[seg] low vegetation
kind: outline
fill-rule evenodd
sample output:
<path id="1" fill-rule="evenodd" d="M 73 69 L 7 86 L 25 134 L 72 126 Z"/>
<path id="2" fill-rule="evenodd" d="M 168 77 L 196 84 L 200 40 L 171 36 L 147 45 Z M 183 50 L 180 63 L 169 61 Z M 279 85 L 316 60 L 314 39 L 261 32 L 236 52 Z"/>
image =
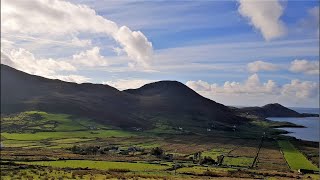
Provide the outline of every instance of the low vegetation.
<path id="1" fill-rule="evenodd" d="M 19 162 L 22 164 L 36 165 L 63 168 L 68 168 L 66 167 L 75 168 L 86 168 L 90 169 L 107 170 L 118 168 L 123 169 L 130 171 L 147 171 L 164 170 L 169 168 L 169 166 L 163 165 L 154 164 L 140 163 L 119 162 L 98 161 L 86 160 L 85 160 L 65 160 L 61 161 L 44 161 L 24 162 Z"/>
<path id="2" fill-rule="evenodd" d="M 286 140 L 280 140 L 279 142 L 278 140 L 279 146 L 280 146 L 285 158 L 291 169 L 295 170 L 302 169 L 312 170 L 319 171 L 319 169 L 314 165 L 300 152 L 288 141 Z"/>
<path id="3" fill-rule="evenodd" d="M 244 125 L 233 132 L 215 130 L 202 132 L 198 129 L 198 133 L 191 133 L 187 130 L 164 123 L 164 119 L 157 119 L 159 122 L 154 130 L 142 130 L 135 128 L 128 130 L 117 129 L 93 122 L 87 119 L 74 117 L 66 114 L 56 114 L 37 111 L 29 111 L 2 117 L 1 124 L 5 124 L 1 130 L 1 140 L 2 144 L 1 155 L 1 179 L 39 179 L 43 177 L 59 179 L 132 179 L 136 178 L 163 179 L 176 179 L 230 178 L 259 178 L 272 177 L 277 179 L 286 178 L 309 177 L 290 172 L 285 160 L 290 164 L 287 152 L 292 152 L 292 147 L 300 157 L 305 157 L 287 141 L 279 141 L 279 147 L 277 142 L 270 138 L 265 139 L 261 148 L 256 165 L 251 167 L 256 156 L 262 138 L 256 134 L 261 134 L 263 130 L 251 133 L 240 132 L 252 127 L 252 124 Z M 302 158 L 304 162 L 299 167 L 309 163 L 309 169 L 314 169 L 313 165 L 306 158 Z M 300 144 L 299 148 L 310 155 L 310 149 L 303 149 L 306 145 Z M 266 130 L 268 125 L 261 122 Z M 284 157 L 280 152 L 280 146 L 284 153 Z M 312 177 L 319 177 L 314 175 L 308 175 Z M 259 127 L 259 123 L 253 124 Z M 315 158 L 314 153 L 311 158 Z"/>

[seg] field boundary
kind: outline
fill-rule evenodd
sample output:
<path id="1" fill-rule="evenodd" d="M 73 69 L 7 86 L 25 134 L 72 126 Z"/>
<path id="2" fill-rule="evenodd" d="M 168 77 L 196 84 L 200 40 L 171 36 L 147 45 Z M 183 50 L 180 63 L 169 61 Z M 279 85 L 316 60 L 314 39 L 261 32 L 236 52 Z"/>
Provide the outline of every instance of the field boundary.
<path id="1" fill-rule="evenodd" d="M 284 155 L 284 152 L 283 152 L 281 147 L 278 143 L 278 141 L 277 143 L 279 148 L 279 150 L 282 155 L 282 156 L 284 159 L 289 169 L 292 170 L 287 160 Z"/>
<path id="2" fill-rule="evenodd" d="M 264 139 L 264 137 L 262 137 L 262 138 L 259 145 L 257 153 L 255 157 L 251 166 L 252 169 L 256 163 L 257 160 L 260 152 L 260 150 L 262 146 Z"/>

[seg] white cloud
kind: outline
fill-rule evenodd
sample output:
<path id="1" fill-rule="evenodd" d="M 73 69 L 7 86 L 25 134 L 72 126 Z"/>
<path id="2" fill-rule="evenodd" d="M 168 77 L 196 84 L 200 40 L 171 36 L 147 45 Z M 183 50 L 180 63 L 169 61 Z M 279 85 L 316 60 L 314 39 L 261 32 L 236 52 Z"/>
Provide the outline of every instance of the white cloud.
<path id="1" fill-rule="evenodd" d="M 54 76 L 50 76 L 47 78 L 54 79 L 59 79 L 63 81 L 72 82 L 78 83 L 78 84 L 82 83 L 89 82 L 90 78 L 84 76 L 78 75 L 58 75 Z"/>
<path id="2" fill-rule="evenodd" d="M 187 86 L 196 91 L 210 91 L 216 88 L 217 86 L 217 84 L 210 84 L 207 82 L 200 80 L 196 81 L 187 81 L 186 84 Z"/>
<path id="3" fill-rule="evenodd" d="M 291 62 L 291 65 L 289 69 L 290 71 L 298 73 L 303 73 L 311 75 L 315 75 L 319 74 L 319 61 L 315 61 L 301 60 L 295 60 Z"/>
<path id="4" fill-rule="evenodd" d="M 227 105 L 248 106 L 261 106 L 270 103 L 280 103 L 286 106 L 307 107 L 316 105 L 318 108 L 319 104 L 318 97 L 319 99 L 319 84 L 316 82 L 307 81 L 293 80 L 289 83 L 281 86 L 277 85 L 273 80 L 268 80 L 267 82 L 263 83 L 260 82 L 258 75 L 254 74 L 248 78 L 245 82 L 225 82 L 221 87 L 217 84 L 211 84 L 207 82 L 199 80 L 200 81 L 189 81 L 185 84 L 200 94 L 206 97 L 216 101 Z"/>
<path id="5" fill-rule="evenodd" d="M 48 59 L 37 58 L 30 52 L 25 49 L 21 48 L 17 49 L 13 49 L 8 53 L 7 53 L 2 50 L 1 51 L 2 56 L 3 54 L 4 59 L 2 59 L 1 63 L 5 64 L 28 73 L 36 75 L 45 76 L 52 75 L 59 71 L 76 71 L 76 68 L 71 64 L 67 62 L 63 61 L 58 61 L 50 58 Z"/>
<path id="6" fill-rule="evenodd" d="M 270 63 L 269 63 L 262 61 L 258 60 L 260 61 L 256 61 L 249 63 L 248 63 L 247 67 L 249 71 L 250 72 L 251 72 L 255 73 L 261 71 L 274 71 L 278 69 L 279 67 L 277 65 Z"/>
<path id="7" fill-rule="evenodd" d="M 215 94 L 223 93 L 238 94 L 244 94 L 248 93 L 257 94 L 273 94 L 278 92 L 278 88 L 275 82 L 271 80 L 270 80 L 265 83 L 261 83 L 259 78 L 257 74 L 252 74 L 254 75 L 249 76 L 247 80 L 243 83 L 226 81 L 223 86 L 219 86 L 216 84 L 210 84 L 204 81 L 198 80 L 200 81 L 189 81 L 185 84 L 196 91 L 208 91 Z"/>
<path id="8" fill-rule="evenodd" d="M 64 81 L 80 83 L 87 82 L 91 79 L 83 76 L 71 74 L 72 75 L 58 75 L 61 71 L 68 72 L 73 72 L 77 70 L 76 67 L 69 63 L 64 61 L 60 61 L 52 59 L 47 59 L 37 58 L 30 52 L 24 49 L 20 48 L 16 50 L 14 49 L 7 53 L 1 50 L 1 63 L 12 67 L 30 74 L 37 75 L 52 79 L 59 79 Z"/>
<path id="9" fill-rule="evenodd" d="M 308 81 L 292 80 L 290 84 L 286 84 L 282 87 L 281 92 L 283 95 L 291 97 L 306 98 L 312 98 L 317 97 L 317 96 L 319 93 L 319 84 L 315 82 Z"/>
<path id="10" fill-rule="evenodd" d="M 255 0 L 239 0 L 240 4 L 238 10 L 241 15 L 249 19 L 251 25 L 253 25 L 256 29 L 260 30 L 264 38 L 268 41 L 273 39 L 278 38 L 286 34 L 286 28 L 284 24 L 280 19 L 280 18 L 283 13 L 283 8 L 278 0 L 259 1 Z"/>
<path id="11" fill-rule="evenodd" d="M 144 85 L 150 83 L 155 82 L 158 80 L 141 79 L 116 79 L 118 80 L 114 80 L 102 82 L 102 84 L 106 84 L 116 88 L 120 90 L 130 89 L 134 89 L 139 88 Z"/>
<path id="12" fill-rule="evenodd" d="M 100 55 L 100 48 L 98 47 L 93 47 L 92 49 L 88 50 L 84 51 L 86 52 L 81 52 L 78 54 L 73 55 L 73 59 L 72 61 L 75 65 L 79 65 L 91 67 L 98 66 L 106 66 L 108 63 L 104 56 Z"/>
<path id="13" fill-rule="evenodd" d="M 131 31 L 128 27 L 124 26 L 122 26 L 118 31 L 116 34 L 115 39 L 123 46 L 123 50 L 127 53 L 130 58 L 135 59 L 137 64 L 139 65 L 140 64 L 146 67 L 150 64 L 150 59 L 151 61 L 153 51 L 152 50 L 152 43 L 148 41 L 146 37 L 139 31 Z"/>
<path id="14" fill-rule="evenodd" d="M 1 29 L 3 34 L 19 34 L 37 37 L 45 37 L 49 36 L 53 38 L 56 37 L 72 37 L 74 42 L 83 44 L 84 43 L 88 44 L 90 42 L 81 42 L 74 38 L 74 34 L 85 33 L 104 34 L 119 43 L 128 56 L 138 64 L 144 66 L 149 63 L 153 51 L 151 42 L 139 31 L 133 31 L 125 26 L 118 27 L 116 23 L 96 14 L 95 10 L 91 9 L 85 5 L 77 5 L 69 2 L 57 0 L 53 1 L 47 0 L 31 0 L 27 1 L 11 0 L 3 0 L 1 7 Z"/>
<path id="15" fill-rule="evenodd" d="M 87 39 L 88 40 L 82 40 L 77 37 L 73 37 L 72 41 L 71 39 L 71 44 L 81 47 L 91 46 L 92 45 L 92 41 Z"/>

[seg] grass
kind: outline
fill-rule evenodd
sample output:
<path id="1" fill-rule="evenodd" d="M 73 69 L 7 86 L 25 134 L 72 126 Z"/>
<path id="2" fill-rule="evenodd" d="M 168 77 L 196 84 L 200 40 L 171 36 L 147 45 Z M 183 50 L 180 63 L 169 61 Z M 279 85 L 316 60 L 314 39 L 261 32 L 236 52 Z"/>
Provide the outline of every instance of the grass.
<path id="1" fill-rule="evenodd" d="M 37 142 L 31 141 L 25 141 L 9 140 L 5 140 L 4 142 L 3 140 L 3 145 L 4 143 L 5 147 L 29 147 L 37 145 Z"/>
<path id="2" fill-rule="evenodd" d="M 71 138 L 94 138 L 115 137 L 127 137 L 134 136 L 136 135 L 132 133 L 119 130 L 98 130 L 94 131 L 82 131 L 62 132 L 47 132 L 27 133 L 1 133 L 1 135 L 7 139 L 14 140 L 18 140 L 35 141 L 49 139 L 62 139 L 66 137 Z"/>
<path id="3" fill-rule="evenodd" d="M 202 152 L 201 156 L 203 157 L 208 156 L 206 157 L 211 157 L 213 159 L 217 160 L 217 156 L 224 154 L 224 155 L 228 153 L 230 150 L 222 149 L 211 149 L 210 151 L 206 151 Z"/>
<path id="4" fill-rule="evenodd" d="M 209 167 L 205 167 L 196 166 L 192 167 L 185 167 L 177 169 L 177 172 L 180 173 L 190 173 L 195 174 L 197 175 L 202 174 L 207 171 L 210 170 L 208 171 L 215 172 L 225 172 L 234 170 L 235 169 L 227 168 L 221 168 Z"/>
<path id="5" fill-rule="evenodd" d="M 90 160 L 68 160 L 64 161 L 44 161 L 24 162 L 20 164 L 38 165 L 43 166 L 48 166 L 62 168 L 70 167 L 71 168 L 85 168 L 103 170 L 107 170 L 116 168 L 129 170 L 132 171 L 155 171 L 164 170 L 170 168 L 170 167 L 162 165 L 155 164 L 139 163 L 119 162 L 98 161 Z"/>
<path id="6" fill-rule="evenodd" d="M 50 142 L 61 144 L 67 144 L 71 143 L 82 142 L 92 140 L 92 139 L 75 138 L 68 138 L 64 139 L 53 140 Z"/>
<path id="7" fill-rule="evenodd" d="M 2 131 L 10 132 L 28 132 L 37 131 L 35 132 L 42 131 L 78 131 L 89 130 L 93 127 L 97 129 L 106 128 L 106 126 L 97 123 L 89 119 L 73 117 L 73 116 L 66 114 L 55 114 L 38 111 L 26 111 L 18 114 L 12 115 L 6 117 L 2 117 L 1 119 Z"/>
<path id="8" fill-rule="evenodd" d="M 72 179 L 72 177 L 74 177 L 78 179 L 80 179 L 80 178 L 76 176 L 72 176 L 72 173 L 64 171 L 56 170 L 42 170 L 42 171 L 34 169 L 30 170 L 31 169 L 25 169 L 27 170 L 22 170 L 14 172 L 10 172 L 2 173 L 1 176 L 1 180 L 21 179 L 32 179 L 36 180 L 45 179 L 51 179 L 49 178 L 56 179 Z"/>
<path id="9" fill-rule="evenodd" d="M 149 149 L 157 147 L 160 147 L 162 145 L 160 144 L 155 142 L 153 143 L 149 142 L 151 143 L 144 143 L 138 144 L 138 146 L 144 148 Z"/>
<path id="10" fill-rule="evenodd" d="M 280 146 L 285 158 L 291 169 L 295 170 L 302 169 L 315 170 L 319 170 L 316 166 L 311 163 L 306 157 L 293 146 L 289 141 L 285 140 L 282 140 L 278 141 L 279 146 Z"/>
<path id="11" fill-rule="evenodd" d="M 26 111 L 19 113 L 4 117 L 1 118 L 1 139 L 6 147 L 49 147 L 53 148 L 70 147 L 75 143 L 87 141 L 97 138 L 116 137 L 131 137 L 136 135 L 134 133 L 118 130 L 108 130 L 108 127 L 97 123 L 91 120 L 83 118 L 76 118 L 66 114 L 55 114 L 38 111 Z M 39 141 L 46 142 L 44 144 Z"/>
<path id="12" fill-rule="evenodd" d="M 223 164 L 233 166 L 239 166 L 248 167 L 252 165 L 254 158 L 242 157 L 225 157 L 223 161 Z"/>
<path id="13" fill-rule="evenodd" d="M 172 175 L 164 171 L 158 172 L 134 172 L 134 171 L 123 173 L 117 173 L 116 171 L 90 170 L 65 169 L 60 169 L 45 167 L 31 167 L 20 169 L 13 168 L 13 170 L 7 166 L 1 166 L 2 170 L 0 176 L 1 174 L 1 180 L 22 179 L 32 179 L 36 180 L 51 179 L 74 179 L 78 180 L 87 179 L 115 179 L 113 180 L 120 179 L 167 179 L 164 177 Z M 14 167 L 19 167 L 18 165 Z"/>
<path id="14" fill-rule="evenodd" d="M 10 166 L 4 179 L 40 179 L 40 177 L 50 177 L 68 179 L 106 179 L 116 177 L 122 179 L 118 175 L 131 179 L 140 175 L 165 177 L 173 175 L 174 171 L 169 169 L 176 163 L 183 165 L 182 168 L 177 169 L 177 176 L 194 178 L 213 175 L 226 176 L 231 174 L 240 178 L 244 172 L 236 171 L 238 169 L 245 169 L 252 164 L 253 158 L 248 156 L 251 150 L 255 152 L 258 145 L 256 137 L 261 134 L 264 130 L 261 128 L 252 133 L 243 133 L 248 131 L 249 126 L 242 127 L 236 132 L 236 136 L 244 134 L 249 137 L 255 137 L 254 139 L 247 139 L 250 143 L 239 138 L 234 139 L 234 132 L 211 132 L 212 135 L 220 134 L 214 138 L 201 136 L 204 134 L 198 134 L 182 135 L 183 133 L 172 128 L 179 126 L 167 124 L 165 119 L 155 119 L 156 124 L 156 128 L 152 130 L 139 132 L 130 132 L 117 129 L 111 129 L 107 126 L 101 125 L 89 119 L 73 117 L 67 114 L 54 114 L 36 111 L 28 111 L 2 118 L 1 125 L 4 124 L 6 128 L 2 128 L 1 139 L 5 147 L 20 147 L 18 148 L 6 148 L 1 152 L 9 160 L 13 162 L 19 163 L 16 170 Z M 65 159 L 72 158 L 76 159 L 79 156 L 64 148 L 73 146 L 77 145 L 85 147 L 90 146 L 116 146 L 123 150 L 125 150 L 132 146 L 145 148 L 145 152 L 126 155 L 116 154 L 112 152 L 104 154 L 90 155 L 86 156 L 82 154 L 80 158 L 86 160 L 66 160 L 50 161 L 44 157 L 55 160 L 61 157 Z M 188 158 L 195 152 L 202 152 L 201 157 L 208 156 L 216 160 L 218 155 L 224 154 L 225 156 L 223 164 L 231 166 L 214 167 L 210 166 L 206 167 L 193 162 Z M 162 147 L 167 153 L 174 154 L 175 163 L 158 159 L 150 154 L 150 149 L 154 147 Z M 282 159 L 282 165 L 287 172 L 289 170 L 278 149 L 276 140 L 273 145 Z M 267 123 L 262 122 L 255 124 L 249 127 L 268 127 Z M 34 154 L 35 150 L 29 147 L 38 147 L 41 152 Z M 237 149 L 228 155 L 229 151 L 239 146 L 241 150 Z M 129 170 L 130 172 L 121 173 L 116 170 Z M 23 167 L 34 168 L 31 172 Z M 28 166 L 23 164 L 37 165 L 39 166 Z M 150 162 L 157 161 L 156 165 Z M 269 163 L 275 164 L 273 160 Z M 87 169 L 76 169 L 78 168 L 89 168 Z"/>

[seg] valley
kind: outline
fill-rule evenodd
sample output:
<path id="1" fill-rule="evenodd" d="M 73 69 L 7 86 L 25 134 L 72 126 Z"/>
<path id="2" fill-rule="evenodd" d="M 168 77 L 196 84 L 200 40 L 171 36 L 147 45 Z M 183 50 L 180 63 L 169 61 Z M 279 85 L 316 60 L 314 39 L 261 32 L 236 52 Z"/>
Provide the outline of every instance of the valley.
<path id="1" fill-rule="evenodd" d="M 271 104 L 261 107 L 238 108 L 225 106 L 200 95 L 180 82 L 174 81 L 160 81 L 144 85 L 140 88 L 121 91 L 107 85 L 85 83 L 79 84 L 49 79 L 28 74 L 1 64 L 1 179 L 48 179 L 53 177 L 57 179 L 216 179 L 237 179 L 241 178 L 248 179 L 262 178 L 273 179 L 286 179 L 309 178 L 318 179 L 319 165 L 318 143 L 299 140 L 283 135 L 288 132 L 276 128 L 283 127 L 303 127 L 293 123 L 267 120 L 265 116 L 319 116 L 315 114 L 301 114 L 278 104 Z"/>
<path id="2" fill-rule="evenodd" d="M 317 143 L 302 143 L 294 139 L 278 135 L 279 131 L 268 128 L 276 125 L 272 123 L 257 124 L 257 120 L 241 126 L 236 131 L 228 132 L 213 128 L 211 131 L 201 130 L 182 129 L 162 124 L 160 120 L 156 128 L 144 131 L 138 129 L 126 130 L 101 124 L 88 119 L 66 114 L 57 114 L 40 111 L 27 111 L 1 117 L 1 173 L 2 179 L 23 178 L 42 179 L 52 177 L 63 179 L 89 179 L 124 178 L 183 179 L 246 178 L 250 179 L 257 178 L 293 179 L 310 177 L 317 180 L 318 175 L 310 173 L 302 174 L 297 173 L 297 169 L 304 168 L 317 171 L 319 160 Z M 256 131 L 244 132 L 252 126 L 261 126 Z M 294 161 L 295 157 L 302 159 L 298 164 Z M 296 153 L 291 153 L 290 149 L 294 148 Z"/>

